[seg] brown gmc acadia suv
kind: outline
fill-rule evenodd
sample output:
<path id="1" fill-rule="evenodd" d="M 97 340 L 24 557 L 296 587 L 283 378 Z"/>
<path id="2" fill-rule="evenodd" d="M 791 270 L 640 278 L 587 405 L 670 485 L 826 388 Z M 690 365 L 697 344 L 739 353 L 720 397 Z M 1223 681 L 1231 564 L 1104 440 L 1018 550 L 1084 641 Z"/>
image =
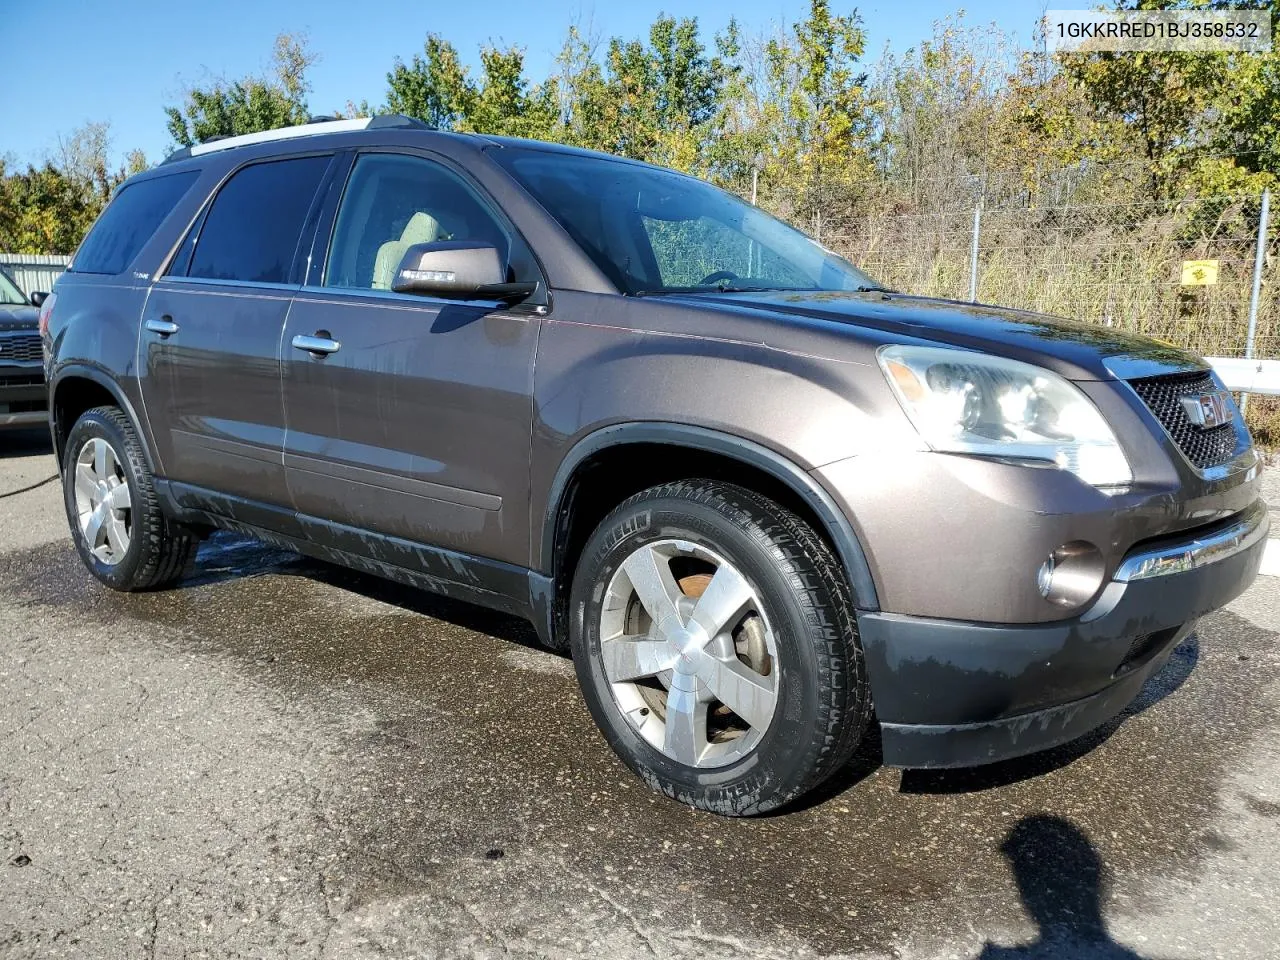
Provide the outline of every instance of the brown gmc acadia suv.
<path id="1" fill-rule="evenodd" d="M 799 232 L 706 182 L 643 164 L 548 144 L 438 132 L 403 117 L 313 123 L 190 147 L 121 186 L 41 310 L 52 423 L 72 535 L 86 567 L 111 588 L 139 591 L 178 582 L 204 534 L 219 527 L 530 619 L 548 646 L 570 649 L 590 711 L 615 752 L 654 788 L 688 804 L 736 816 L 776 809 L 831 776 L 877 724 L 886 764 L 905 767 L 973 766 L 1075 739 L 1120 712 L 1201 617 L 1243 592 L 1259 569 L 1268 519 L 1259 498 L 1259 459 L 1232 399 L 1202 360 L 1161 343 L 1047 316 L 893 293 Z"/>

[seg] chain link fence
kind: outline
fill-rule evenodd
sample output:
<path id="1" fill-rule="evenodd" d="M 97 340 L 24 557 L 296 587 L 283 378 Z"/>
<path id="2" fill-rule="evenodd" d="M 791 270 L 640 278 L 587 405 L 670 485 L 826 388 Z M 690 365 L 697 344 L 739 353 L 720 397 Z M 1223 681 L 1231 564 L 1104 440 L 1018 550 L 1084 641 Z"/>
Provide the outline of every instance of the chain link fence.
<path id="1" fill-rule="evenodd" d="M 1033 205 L 968 203 L 929 213 L 882 213 L 854 223 L 823 223 L 821 240 L 889 286 L 914 293 L 1005 305 L 1084 320 L 1153 336 L 1208 356 L 1246 356 L 1254 270 L 1261 245 L 1262 265 L 1253 356 L 1280 358 L 1280 307 L 1277 303 L 1277 233 L 1273 216 L 1269 239 L 1260 244 L 1261 194 L 1227 195 L 1174 202 Z M 1216 284 L 1183 284 L 1184 261 L 1217 262 Z"/>

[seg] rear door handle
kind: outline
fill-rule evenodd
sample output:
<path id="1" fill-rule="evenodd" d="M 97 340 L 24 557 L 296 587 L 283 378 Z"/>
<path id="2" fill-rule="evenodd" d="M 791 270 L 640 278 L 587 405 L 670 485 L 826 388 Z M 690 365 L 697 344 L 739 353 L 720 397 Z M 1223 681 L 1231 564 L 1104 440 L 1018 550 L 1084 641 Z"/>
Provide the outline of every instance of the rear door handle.
<path id="1" fill-rule="evenodd" d="M 296 335 L 291 341 L 294 348 L 319 356 L 324 356 L 334 353 L 340 349 L 340 342 L 327 336 L 318 334 L 319 335 Z"/>
<path id="2" fill-rule="evenodd" d="M 169 315 L 165 315 L 158 319 L 153 318 L 146 321 L 145 326 L 147 330 L 155 333 L 162 337 L 167 337 L 178 332 L 180 328 L 176 323 L 174 323 Z"/>

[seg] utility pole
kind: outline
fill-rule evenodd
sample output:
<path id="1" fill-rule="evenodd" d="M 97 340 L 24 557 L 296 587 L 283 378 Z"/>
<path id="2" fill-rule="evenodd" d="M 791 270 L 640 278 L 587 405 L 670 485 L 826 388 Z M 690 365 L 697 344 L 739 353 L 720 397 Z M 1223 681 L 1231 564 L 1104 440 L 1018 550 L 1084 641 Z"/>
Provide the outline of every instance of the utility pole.
<path id="1" fill-rule="evenodd" d="M 978 286 L 978 265 L 982 207 L 980 203 L 974 210 L 970 263 L 970 278 L 969 301 L 976 303 Z"/>

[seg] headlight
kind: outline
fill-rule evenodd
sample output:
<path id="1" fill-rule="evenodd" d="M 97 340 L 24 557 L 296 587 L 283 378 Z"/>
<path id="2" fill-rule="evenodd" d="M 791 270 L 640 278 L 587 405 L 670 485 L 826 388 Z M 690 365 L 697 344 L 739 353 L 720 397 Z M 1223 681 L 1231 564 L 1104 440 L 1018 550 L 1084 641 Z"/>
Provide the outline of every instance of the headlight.
<path id="1" fill-rule="evenodd" d="M 1132 482 L 1132 472 L 1115 436 L 1093 403 L 1073 384 L 1048 370 L 1016 361 L 956 349 L 891 345 L 878 350 L 878 358 L 885 375 L 911 421 L 933 450 L 1006 458 L 1050 461 L 1097 487 L 1124 485 Z"/>

